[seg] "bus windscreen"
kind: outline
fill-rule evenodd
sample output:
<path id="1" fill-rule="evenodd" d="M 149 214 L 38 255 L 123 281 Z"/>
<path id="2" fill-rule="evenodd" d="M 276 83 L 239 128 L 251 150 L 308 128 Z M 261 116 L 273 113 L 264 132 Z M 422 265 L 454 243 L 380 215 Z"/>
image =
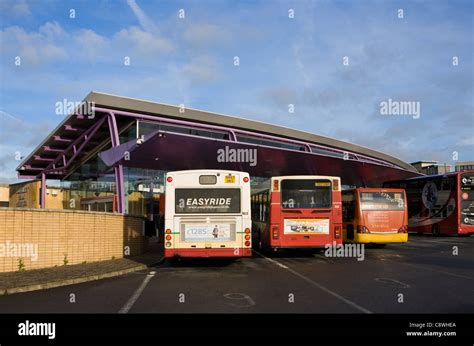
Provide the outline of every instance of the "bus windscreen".
<path id="1" fill-rule="evenodd" d="M 404 194 L 400 192 L 360 192 L 360 202 L 361 210 L 404 210 L 405 207 Z"/>
<path id="2" fill-rule="evenodd" d="M 331 208 L 331 200 L 332 186 L 330 180 L 323 180 L 307 179 L 301 180 L 291 179 L 281 180 L 281 204 L 283 208 L 297 209 L 302 208 L 304 209 L 309 208 Z"/>
<path id="3" fill-rule="evenodd" d="M 206 213 L 210 214 L 219 213 L 240 213 L 241 208 L 240 189 L 232 188 L 177 188 L 175 191 L 175 213 L 184 214 L 201 214 Z"/>

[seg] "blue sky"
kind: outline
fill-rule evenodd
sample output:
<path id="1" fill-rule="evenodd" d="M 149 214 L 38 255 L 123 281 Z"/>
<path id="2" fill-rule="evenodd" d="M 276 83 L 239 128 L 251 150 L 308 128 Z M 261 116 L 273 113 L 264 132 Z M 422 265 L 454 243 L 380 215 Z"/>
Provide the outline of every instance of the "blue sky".
<path id="1" fill-rule="evenodd" d="M 474 160 L 473 65 L 474 9 L 473 1 L 333 1 L 133 1 L 24 1 L 2 0 L 0 4 L 0 131 L 0 182 L 16 181 L 16 151 L 25 157 L 64 117 L 55 113 L 55 103 L 62 100 L 80 101 L 92 90 L 174 104 L 264 121 L 341 139 L 385 152 L 408 162 L 426 159 L 453 164 L 453 152 L 457 152 L 460 161 Z M 420 102 L 421 113 L 418 120 L 409 115 L 380 115 L 380 102 L 388 100 Z M 179 18 L 179 9 L 185 10 L 185 19 Z M 15 66 L 15 57 L 21 57 L 21 66 Z M 124 57 L 130 57 L 130 66 L 124 66 Z M 294 104 L 294 113 L 288 113 L 288 104 Z M 349 57 L 349 65 L 342 64 L 344 56 Z M 233 66 L 236 55 L 240 61 L 239 66 Z M 70 9 L 75 9 L 75 18 L 70 18 Z M 289 9 L 294 9 L 294 18 L 289 18 Z M 457 57 L 459 64 L 453 67 L 453 57 Z M 403 18 L 398 17 L 398 9 L 403 9 Z"/>

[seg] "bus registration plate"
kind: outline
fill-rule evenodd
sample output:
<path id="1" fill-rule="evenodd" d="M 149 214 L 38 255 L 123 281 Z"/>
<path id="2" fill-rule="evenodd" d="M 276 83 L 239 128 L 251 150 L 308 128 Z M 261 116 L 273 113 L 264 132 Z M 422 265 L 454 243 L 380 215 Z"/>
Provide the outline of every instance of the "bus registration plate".
<path id="1" fill-rule="evenodd" d="M 284 219 L 284 234 L 329 234 L 329 219 Z"/>
<path id="2" fill-rule="evenodd" d="M 216 224 L 213 223 L 209 224 L 185 224 L 185 228 L 184 241 L 227 241 L 231 240 L 231 224 L 221 224 L 223 223 Z"/>

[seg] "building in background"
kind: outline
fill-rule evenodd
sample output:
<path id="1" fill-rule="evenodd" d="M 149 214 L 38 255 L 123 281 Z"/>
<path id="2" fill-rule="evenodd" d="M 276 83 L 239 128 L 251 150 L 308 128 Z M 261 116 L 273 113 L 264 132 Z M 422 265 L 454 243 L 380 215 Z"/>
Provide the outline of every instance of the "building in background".
<path id="1" fill-rule="evenodd" d="M 0 184 L 0 207 L 9 207 L 9 185 L 7 184 Z"/>
<path id="2" fill-rule="evenodd" d="M 461 162 L 457 162 L 455 166 L 455 170 L 456 172 L 468 170 L 474 170 L 474 161 L 459 161 Z"/>
<path id="3" fill-rule="evenodd" d="M 41 180 L 32 180 L 9 185 L 9 207 L 14 208 L 40 208 L 40 198 Z M 46 189 L 46 208 L 51 209 L 65 209 L 64 204 L 64 191 L 61 187 L 47 186 Z"/>
<path id="4" fill-rule="evenodd" d="M 451 165 L 443 163 L 443 164 L 438 163 L 438 161 L 419 161 L 411 163 L 412 166 L 416 168 L 418 172 L 427 175 L 434 175 L 445 174 L 453 171 Z"/>

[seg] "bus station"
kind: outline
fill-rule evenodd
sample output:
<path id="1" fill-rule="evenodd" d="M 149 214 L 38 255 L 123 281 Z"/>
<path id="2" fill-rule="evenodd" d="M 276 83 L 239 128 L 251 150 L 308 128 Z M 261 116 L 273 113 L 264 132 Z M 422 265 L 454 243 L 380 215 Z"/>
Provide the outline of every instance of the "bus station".
<path id="1" fill-rule="evenodd" d="M 39 193 L 37 206 L 44 211 L 43 216 L 56 213 L 68 224 L 67 210 L 88 219 L 95 211 L 122 217 L 123 231 L 122 243 L 128 250 L 128 255 L 146 252 L 149 236 L 158 236 L 162 243 L 172 235 L 165 233 L 165 180 L 167 172 L 193 170 L 225 170 L 249 173 L 251 190 L 259 189 L 262 182 L 277 176 L 328 176 L 326 181 L 338 191 L 350 188 L 381 188 L 386 181 L 400 181 L 421 176 L 415 168 L 402 160 L 374 150 L 328 137 L 236 117 L 186 108 L 185 105 L 174 106 L 96 92 L 92 92 L 17 166 L 18 178 L 31 179 L 38 184 L 33 190 Z M 61 252 L 71 253 L 71 263 L 121 257 L 120 242 L 107 237 L 112 234 L 121 233 L 120 227 L 108 233 L 107 227 L 100 233 L 107 241 L 87 237 L 94 245 L 91 256 L 64 243 Z M 262 211 L 270 209 L 270 196 L 260 194 L 252 198 L 253 227 L 262 232 Z M 257 236 L 254 232 L 252 242 L 269 247 L 291 247 L 292 242 L 276 238 L 267 241 L 265 236 Z M 344 233 L 344 240 L 368 239 L 364 242 L 384 242 L 374 236 L 362 235 L 368 228 L 360 225 L 355 235 L 353 230 Z M 342 221 L 331 227 L 338 239 L 326 238 L 325 243 L 342 240 Z M 44 266 L 55 264 L 62 259 L 46 241 L 41 248 L 50 248 L 53 259 L 46 262 Z M 392 225 L 395 232 L 407 232 L 406 217 Z M 352 228 L 346 219 L 346 197 L 342 197 L 341 211 L 344 206 L 344 227 Z M 296 230 L 315 228 L 311 220 L 307 224 L 291 226 Z M 59 181 L 56 190 L 47 189 L 47 180 Z M 100 242 L 116 250 L 102 254 Z M 406 242 L 407 238 L 399 234 L 389 239 Z M 19 198 L 12 207 L 21 207 L 25 205 L 24 199 Z M 56 194 L 55 202 L 48 202 L 49 193 Z M 404 204 L 405 196 L 391 192 Z M 84 220 L 77 222 L 97 224 L 97 220 Z M 379 212 L 373 210 L 371 218 L 381 217 Z M 33 217 L 33 224 L 35 216 L 24 216 L 26 225 Z M 303 243 L 295 242 L 294 247 L 309 244 L 309 240 Z M 15 268 L 13 264 L 3 266 L 7 271 Z M 333 201 L 341 201 L 341 196 L 332 196 Z M 84 232 L 72 232 L 76 238 Z M 37 263 L 30 263 L 35 268 L 42 266 Z"/>

